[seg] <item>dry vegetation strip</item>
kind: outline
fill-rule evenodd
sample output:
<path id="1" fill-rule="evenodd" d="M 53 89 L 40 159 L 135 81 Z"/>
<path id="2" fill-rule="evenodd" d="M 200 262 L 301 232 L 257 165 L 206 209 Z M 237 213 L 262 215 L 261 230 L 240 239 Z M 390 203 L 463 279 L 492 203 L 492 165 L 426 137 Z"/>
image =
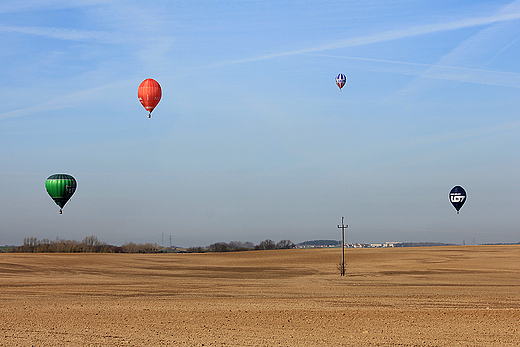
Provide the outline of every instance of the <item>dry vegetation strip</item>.
<path id="1" fill-rule="evenodd" d="M 342 346 L 520 346 L 520 246 L 468 246 L 388 249 L 347 249 L 347 276 L 340 277 L 336 265 L 341 259 L 341 249 L 288 250 L 193 254 L 0 254 L 0 346 L 119 346 L 156 346 L 160 345 L 197 346 Z"/>

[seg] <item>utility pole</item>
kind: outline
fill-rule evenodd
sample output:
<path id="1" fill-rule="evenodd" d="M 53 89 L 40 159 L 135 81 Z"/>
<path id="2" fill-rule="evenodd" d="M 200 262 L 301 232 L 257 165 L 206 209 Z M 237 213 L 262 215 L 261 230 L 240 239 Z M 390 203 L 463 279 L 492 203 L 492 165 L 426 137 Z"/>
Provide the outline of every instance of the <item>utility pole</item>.
<path id="1" fill-rule="evenodd" d="M 170 249 L 172 246 L 172 242 L 171 244 L 172 238 L 172 237 L 171 234 L 169 237 L 170 241 Z"/>
<path id="2" fill-rule="evenodd" d="M 348 228 L 348 225 L 344 225 L 344 217 L 342 217 L 342 221 L 341 225 L 337 225 L 339 226 L 337 227 L 342 229 L 342 255 L 341 272 L 341 276 L 344 276 L 345 274 L 345 259 L 344 246 L 345 242 L 344 237 L 344 232 L 345 228 Z"/>

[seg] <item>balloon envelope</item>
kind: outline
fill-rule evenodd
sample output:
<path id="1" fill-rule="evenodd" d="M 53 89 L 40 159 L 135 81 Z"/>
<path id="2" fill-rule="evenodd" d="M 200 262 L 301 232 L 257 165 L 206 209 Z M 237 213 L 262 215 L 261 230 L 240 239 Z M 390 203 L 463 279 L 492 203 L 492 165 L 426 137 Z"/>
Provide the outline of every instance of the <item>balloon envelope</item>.
<path id="1" fill-rule="evenodd" d="M 345 75 L 341 73 L 337 75 L 336 79 L 336 83 L 338 86 L 340 90 L 341 90 L 346 83 L 347 83 L 347 79 Z"/>
<path id="2" fill-rule="evenodd" d="M 456 210 L 458 215 L 460 209 L 461 209 L 464 204 L 466 200 L 466 193 L 464 189 L 460 186 L 457 186 L 453 187 L 449 194 L 449 197 L 450 201 Z"/>
<path id="3" fill-rule="evenodd" d="M 77 184 L 75 178 L 70 175 L 66 174 L 55 174 L 48 177 L 45 183 L 46 190 L 50 196 L 54 201 L 60 208 L 60 214 L 62 209 L 75 192 Z"/>
<path id="4" fill-rule="evenodd" d="M 141 103 L 145 109 L 149 112 L 149 118 L 151 117 L 151 113 L 157 105 L 161 99 L 162 93 L 161 87 L 158 82 L 151 78 L 145 80 L 139 85 L 138 90 L 138 98 Z"/>

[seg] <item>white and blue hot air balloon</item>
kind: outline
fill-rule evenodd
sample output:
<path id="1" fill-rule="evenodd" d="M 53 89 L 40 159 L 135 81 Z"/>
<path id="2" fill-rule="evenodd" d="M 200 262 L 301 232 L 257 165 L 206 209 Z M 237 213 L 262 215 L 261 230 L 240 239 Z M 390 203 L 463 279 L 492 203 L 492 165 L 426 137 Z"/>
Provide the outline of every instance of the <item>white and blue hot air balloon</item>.
<path id="1" fill-rule="evenodd" d="M 337 85 L 339 86 L 340 91 L 347 82 L 347 77 L 343 74 L 341 73 L 336 76 L 336 80 L 335 80 Z"/>

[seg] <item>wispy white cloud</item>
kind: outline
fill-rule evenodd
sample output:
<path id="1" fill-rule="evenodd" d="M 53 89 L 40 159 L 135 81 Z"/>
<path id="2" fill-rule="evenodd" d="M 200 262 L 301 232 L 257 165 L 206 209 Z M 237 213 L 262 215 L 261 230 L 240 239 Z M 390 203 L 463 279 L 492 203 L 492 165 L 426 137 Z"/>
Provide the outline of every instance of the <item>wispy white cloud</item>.
<path id="1" fill-rule="evenodd" d="M 518 40 L 517 35 L 520 22 L 506 19 L 506 21 L 492 21 L 490 26 L 483 29 L 462 42 L 454 49 L 440 58 L 436 63 L 431 65 L 428 69 L 418 76 L 422 78 L 449 80 L 453 81 L 520 88 L 520 77 L 519 73 L 484 70 L 482 68 L 488 65 Z M 424 79 L 416 79 L 404 88 L 398 91 L 397 95 L 407 95 L 425 90 L 431 87 Z M 520 0 L 518 0 L 506 6 L 493 17 L 503 17 L 514 18 L 520 12 Z M 464 68 L 455 66 L 465 66 Z"/>
<path id="2" fill-rule="evenodd" d="M 399 30 L 393 30 L 366 36 L 335 41 L 316 46 L 303 49 L 270 54 L 249 58 L 233 60 L 214 65 L 215 67 L 225 65 L 251 62 L 287 56 L 312 53 L 351 47 L 392 41 L 412 37 L 436 33 L 468 28 L 484 26 L 496 23 L 511 21 L 520 19 L 520 8 L 513 7 L 511 11 L 507 12 L 500 12 L 494 15 L 482 17 L 470 18 L 444 23 L 431 24 L 411 27 Z"/>
<path id="3" fill-rule="evenodd" d="M 7 26 L 0 26 L 0 32 L 11 32 L 45 37 L 52 39 L 76 41 L 87 41 L 89 42 L 94 41 L 109 44 L 120 44 L 130 42 L 129 38 L 121 34 L 102 31 L 95 31 L 61 28 L 39 27 L 29 27 Z"/>
<path id="4" fill-rule="evenodd" d="M 20 109 L 2 113 L 0 113 L 0 120 L 10 118 L 26 116 L 43 112 L 70 108 L 95 102 L 99 102 L 102 100 L 111 100 L 113 93 L 107 93 L 107 90 L 111 90 L 114 92 L 135 82 L 126 80 L 80 91 L 61 96 L 40 104 Z"/>
<path id="5" fill-rule="evenodd" d="M 512 131 L 516 131 L 520 130 L 520 121 L 514 121 L 512 122 L 502 123 L 489 126 L 457 130 L 442 133 L 410 138 L 404 141 L 406 147 L 414 147 L 418 145 L 422 145 L 436 143 L 442 143 L 461 140 L 467 140 L 484 137 L 500 135 Z"/>
<path id="6" fill-rule="evenodd" d="M 498 58 L 502 53 L 506 51 L 511 47 L 517 42 L 520 40 L 520 35 L 518 38 L 514 39 L 496 52 L 494 56 L 485 63 L 482 67 L 486 66 L 490 64 Z"/>
<path id="7" fill-rule="evenodd" d="M 370 63 L 362 66 L 361 68 L 371 71 L 376 71 L 401 74 L 425 78 L 463 82 L 486 85 L 504 86 L 509 87 L 520 88 L 520 73 L 497 71 L 473 68 L 433 64 L 429 64 L 378 59 L 364 58 L 322 54 L 311 54 L 317 56 L 328 57 L 336 59 L 344 59 L 354 61 Z"/>
<path id="8" fill-rule="evenodd" d="M 112 2 L 115 0 L 77 0 L 73 1 L 67 0 L 26 0 L 22 1 L 2 1 L 0 4 L 0 13 L 12 13 L 30 11 L 46 10 L 47 11 L 50 9 L 73 8 L 92 5 Z"/>
<path id="9" fill-rule="evenodd" d="M 484 64 L 481 66 L 483 67 L 488 65 L 495 60 L 504 52 L 508 49 L 519 40 L 520 40 L 520 36 L 512 40 L 497 51 L 494 56 L 490 59 Z M 520 1 L 518 0 L 517 0 L 503 8 L 500 12 L 507 13 L 507 12 L 516 11 L 520 10 Z M 512 32 L 517 32 L 517 29 Z"/>

